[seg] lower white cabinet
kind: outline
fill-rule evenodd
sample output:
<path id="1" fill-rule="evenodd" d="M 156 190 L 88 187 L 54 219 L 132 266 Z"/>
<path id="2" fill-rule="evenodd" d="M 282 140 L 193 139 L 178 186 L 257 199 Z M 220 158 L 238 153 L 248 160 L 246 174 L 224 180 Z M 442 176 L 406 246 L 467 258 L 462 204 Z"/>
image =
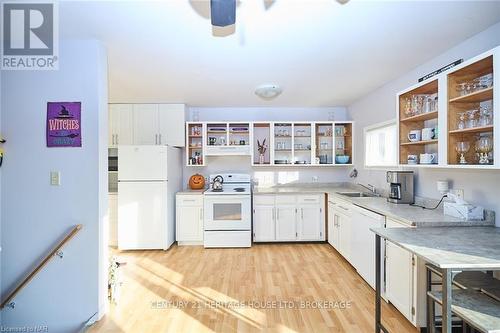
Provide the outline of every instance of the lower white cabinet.
<path id="1" fill-rule="evenodd" d="M 254 228 L 254 241 L 259 242 L 265 242 L 274 241 L 276 237 L 275 218 L 275 207 L 272 205 L 256 205 L 253 210 Z"/>
<path id="2" fill-rule="evenodd" d="M 298 240 L 297 225 L 296 216 L 297 208 L 293 205 L 276 205 L 276 241 L 293 241 Z"/>
<path id="3" fill-rule="evenodd" d="M 415 324 L 416 318 L 416 289 L 417 291 L 416 258 L 410 252 L 386 240 L 386 297 L 409 321 Z M 390 228 L 409 227 L 394 220 L 386 218 L 386 227 Z"/>
<path id="4" fill-rule="evenodd" d="M 203 245 L 203 195 L 201 194 L 176 194 L 176 239 L 179 245 Z"/>
<path id="5" fill-rule="evenodd" d="M 328 213 L 329 219 L 329 242 L 346 260 L 350 261 L 351 253 L 351 204 L 345 201 L 333 197 L 329 202 L 329 209 Z"/>
<path id="6" fill-rule="evenodd" d="M 253 238 L 254 242 L 270 242 L 275 241 L 279 242 L 294 241 L 320 241 L 325 240 L 325 233 L 324 198 L 324 194 L 306 195 L 278 194 L 274 195 L 264 194 L 255 194 L 253 206 Z"/>

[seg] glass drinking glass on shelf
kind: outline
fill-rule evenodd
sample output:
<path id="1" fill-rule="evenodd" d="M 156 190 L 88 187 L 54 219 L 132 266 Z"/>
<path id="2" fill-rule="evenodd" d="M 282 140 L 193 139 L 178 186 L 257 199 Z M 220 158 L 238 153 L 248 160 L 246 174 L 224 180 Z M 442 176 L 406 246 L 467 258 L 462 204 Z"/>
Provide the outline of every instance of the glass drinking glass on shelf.
<path id="1" fill-rule="evenodd" d="M 479 120 L 479 126 L 488 126 L 492 124 L 492 111 L 490 106 L 481 106 L 479 112 L 480 115 Z"/>
<path id="2" fill-rule="evenodd" d="M 456 90 L 460 96 L 466 95 L 466 90 L 467 92 L 466 86 L 467 88 L 467 83 L 465 82 L 463 82 L 456 85 Z"/>
<path id="3" fill-rule="evenodd" d="M 466 125 L 467 128 L 472 128 L 477 127 L 477 123 L 476 114 L 478 110 L 470 110 L 466 112 L 467 116 L 467 120 Z"/>
<path id="4" fill-rule="evenodd" d="M 480 155 L 479 164 L 490 164 L 489 158 L 489 154 L 493 149 L 493 141 L 492 136 L 491 134 L 487 134 L 485 135 L 481 135 L 479 139 L 476 144 L 477 146 L 477 150 L 479 151 Z"/>
<path id="5" fill-rule="evenodd" d="M 461 130 L 466 128 L 465 117 L 466 113 L 464 112 L 460 112 L 459 114 L 458 112 L 459 120 L 459 121 L 457 125 L 457 129 Z"/>
<path id="6" fill-rule="evenodd" d="M 430 95 L 426 95 L 424 98 L 423 108 L 423 112 L 426 113 L 428 113 L 432 111 L 432 100 Z"/>
<path id="7" fill-rule="evenodd" d="M 413 115 L 412 108 L 412 101 L 410 97 L 406 97 L 405 100 L 405 107 L 404 112 L 407 117 L 411 117 Z"/>
<path id="8" fill-rule="evenodd" d="M 464 142 L 457 142 L 455 146 L 456 153 L 457 152 L 460 156 L 459 163 L 462 164 L 466 164 L 468 163 L 465 158 L 465 154 L 469 151 L 470 147 L 470 143 L 466 141 L 462 141 Z"/>

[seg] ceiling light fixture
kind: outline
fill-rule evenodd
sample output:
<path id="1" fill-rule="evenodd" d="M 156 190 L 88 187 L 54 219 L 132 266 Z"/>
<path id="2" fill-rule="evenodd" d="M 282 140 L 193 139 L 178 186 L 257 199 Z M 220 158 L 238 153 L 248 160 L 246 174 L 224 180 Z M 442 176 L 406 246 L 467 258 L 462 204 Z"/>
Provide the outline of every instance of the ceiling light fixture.
<path id="1" fill-rule="evenodd" d="M 255 94 L 261 98 L 266 100 L 270 100 L 275 98 L 282 93 L 282 90 L 278 85 L 274 84 L 265 84 L 258 86 L 255 91 Z"/>

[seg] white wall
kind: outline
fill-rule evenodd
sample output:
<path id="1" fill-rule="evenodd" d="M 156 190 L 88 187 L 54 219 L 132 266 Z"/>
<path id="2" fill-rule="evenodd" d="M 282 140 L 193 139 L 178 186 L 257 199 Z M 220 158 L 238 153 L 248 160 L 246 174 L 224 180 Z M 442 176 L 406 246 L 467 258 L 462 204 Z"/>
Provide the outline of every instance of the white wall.
<path id="1" fill-rule="evenodd" d="M 463 58 L 465 60 L 488 50 L 500 44 L 500 23 L 497 24 L 465 41 L 441 55 L 425 63 L 406 74 L 390 82 L 357 101 L 348 107 L 349 116 L 356 122 L 356 133 L 361 144 L 363 128 L 372 124 L 396 118 L 396 93 L 416 83 L 418 78 L 455 60 Z M 465 196 L 467 200 L 493 210 L 500 214 L 500 202 L 498 198 L 500 179 L 500 171 L 482 170 L 460 170 L 448 169 L 444 170 L 428 169 L 417 169 L 416 174 L 416 195 L 438 199 L 440 195 L 436 189 L 436 181 L 443 179 L 451 180 L 453 188 L 460 189 L 465 189 Z M 358 181 L 375 185 L 379 187 L 387 187 L 384 170 L 370 170 L 364 168 L 363 145 L 358 143 L 354 161 L 359 173 Z M 500 218 L 497 218 L 497 226 L 500 226 Z"/>
<path id="2" fill-rule="evenodd" d="M 2 73 L 1 131 L 7 140 L 4 164 L 2 168 L 3 180 L 1 184 L 2 272 L 2 296 L 6 294 L 75 224 L 83 224 L 83 230 L 64 248 L 64 259 L 55 258 L 15 299 L 16 308 L 2 310 L 3 326 L 47 325 L 50 332 L 78 332 L 84 323 L 97 312 L 105 299 L 99 293 L 103 287 L 102 269 L 99 265 L 99 256 L 105 253 L 99 242 L 102 235 L 103 221 L 107 206 L 107 180 L 106 163 L 107 131 L 107 62 L 104 47 L 98 41 L 62 41 L 60 47 L 60 69 L 56 71 L 11 71 Z M 48 101 L 82 101 L 82 148 L 46 148 L 45 136 L 46 108 Z M 61 187 L 49 186 L 49 174 L 51 170 L 61 171 Z"/>
<path id="3" fill-rule="evenodd" d="M 302 182 L 312 182 L 313 175 L 317 177 L 319 182 L 336 182 L 347 181 L 350 167 L 251 167 L 250 157 L 225 157 L 207 157 L 208 166 L 204 167 L 193 167 L 185 166 L 183 171 L 184 187 L 186 187 L 190 176 L 195 173 L 200 173 L 205 176 L 225 172 L 233 172 L 248 173 L 252 175 L 254 179 L 260 179 L 260 185 L 264 184 L 264 178 L 267 185 L 279 183 Z M 347 120 L 346 108 L 342 107 L 318 108 L 261 108 L 257 107 L 241 108 L 218 108 L 190 107 L 187 119 L 192 120 L 193 113 L 198 112 L 200 121 L 314 121 L 324 121 L 329 119 L 329 115 L 333 112 L 335 120 Z"/>

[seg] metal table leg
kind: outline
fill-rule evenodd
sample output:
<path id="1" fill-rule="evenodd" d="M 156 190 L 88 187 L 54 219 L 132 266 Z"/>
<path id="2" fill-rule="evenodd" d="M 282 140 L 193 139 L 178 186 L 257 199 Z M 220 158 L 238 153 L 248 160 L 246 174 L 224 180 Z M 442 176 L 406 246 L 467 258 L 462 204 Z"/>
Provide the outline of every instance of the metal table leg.
<path id="1" fill-rule="evenodd" d="M 375 332 L 378 333 L 382 331 L 386 333 L 388 332 L 382 324 L 381 321 L 381 237 L 376 233 L 375 246 L 375 261 L 376 261 L 375 265 L 376 269 L 375 276 L 376 274 L 375 288 L 376 292 L 375 307 Z"/>
<path id="2" fill-rule="evenodd" d="M 452 301 L 452 281 L 453 277 L 451 269 L 443 269 L 442 272 L 442 333 L 451 333 L 452 331 L 451 305 Z"/>

